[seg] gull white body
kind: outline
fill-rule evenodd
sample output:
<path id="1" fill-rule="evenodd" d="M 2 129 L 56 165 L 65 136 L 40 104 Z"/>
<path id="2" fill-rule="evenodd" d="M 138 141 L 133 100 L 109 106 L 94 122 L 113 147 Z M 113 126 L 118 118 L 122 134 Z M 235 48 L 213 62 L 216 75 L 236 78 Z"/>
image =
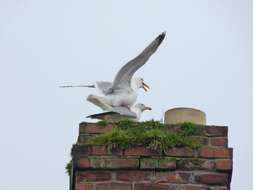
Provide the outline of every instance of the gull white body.
<path id="1" fill-rule="evenodd" d="M 95 98 L 99 98 L 101 101 L 109 106 L 114 107 L 125 107 L 129 108 L 133 106 L 137 99 L 138 94 L 137 91 L 140 87 L 141 87 L 142 83 L 140 78 L 133 78 L 131 81 L 131 88 L 123 89 L 125 90 L 120 89 L 118 90 L 114 90 L 114 93 L 106 94 L 104 95 L 106 96 L 101 97 L 93 95 L 91 95 L 87 98 L 89 102 L 91 97 Z M 105 109 L 103 110 L 107 110 L 109 109 Z"/>
<path id="2" fill-rule="evenodd" d="M 122 106 L 125 107 L 129 107 L 129 108 L 136 102 L 137 98 L 137 92 L 133 90 L 129 90 L 128 92 L 120 93 L 116 94 L 106 95 L 104 98 L 108 104 L 114 107 Z"/>

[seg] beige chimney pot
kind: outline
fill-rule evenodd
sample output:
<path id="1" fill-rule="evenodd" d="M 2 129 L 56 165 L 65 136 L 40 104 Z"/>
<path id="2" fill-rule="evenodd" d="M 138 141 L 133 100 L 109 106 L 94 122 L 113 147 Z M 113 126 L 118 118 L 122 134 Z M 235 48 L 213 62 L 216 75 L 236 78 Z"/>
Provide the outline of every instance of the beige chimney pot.
<path id="1" fill-rule="evenodd" d="M 190 122 L 201 125 L 206 125 L 206 114 L 202 111 L 194 108 L 178 107 L 179 108 L 174 108 L 166 111 L 165 114 L 165 124 L 176 124 L 186 122 Z"/>

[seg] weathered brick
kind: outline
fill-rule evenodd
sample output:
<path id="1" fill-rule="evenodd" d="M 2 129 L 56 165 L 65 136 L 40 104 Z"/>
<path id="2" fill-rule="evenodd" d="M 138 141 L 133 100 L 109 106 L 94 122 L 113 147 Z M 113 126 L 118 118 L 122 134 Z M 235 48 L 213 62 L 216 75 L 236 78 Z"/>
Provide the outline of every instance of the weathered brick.
<path id="1" fill-rule="evenodd" d="M 80 144 L 88 142 L 96 138 L 96 135 L 94 134 L 79 134 L 77 143 L 82 143 Z"/>
<path id="2" fill-rule="evenodd" d="M 71 152 L 71 155 L 75 157 L 75 156 L 80 155 L 88 155 L 90 153 L 90 149 L 89 146 L 81 145 L 73 145 Z"/>
<path id="3" fill-rule="evenodd" d="M 104 183 L 100 184 L 97 184 L 96 186 L 96 190 L 132 190 L 132 186 L 131 184 L 121 183 Z"/>
<path id="4" fill-rule="evenodd" d="M 227 137 L 227 133 L 228 129 L 227 127 L 215 126 L 205 126 L 205 135 L 211 137 Z"/>
<path id="5" fill-rule="evenodd" d="M 165 153 L 165 155 L 170 156 L 185 157 L 193 157 L 194 153 L 195 152 L 191 149 L 187 147 L 184 147 L 180 148 L 169 148 L 164 151 Z"/>
<path id="6" fill-rule="evenodd" d="M 195 178 L 196 181 L 204 184 L 211 185 L 227 185 L 228 183 L 228 178 L 226 174 L 199 174 L 201 175 L 196 175 Z"/>
<path id="7" fill-rule="evenodd" d="M 208 145 L 209 141 L 208 137 L 192 136 L 194 137 L 190 137 L 190 140 L 191 138 L 194 142 L 204 145 Z"/>
<path id="8" fill-rule="evenodd" d="M 207 187 L 200 185 L 180 185 L 176 187 L 175 190 L 207 190 Z"/>
<path id="9" fill-rule="evenodd" d="M 210 138 L 210 145 L 212 146 L 227 147 L 228 145 L 228 139 L 223 137 L 212 137 L 214 138 Z"/>
<path id="10" fill-rule="evenodd" d="M 191 173 L 187 172 L 156 172 L 154 175 L 154 183 L 191 183 L 191 178 L 190 180 Z"/>
<path id="11" fill-rule="evenodd" d="M 215 187 L 210 187 L 210 190 L 228 190 L 228 188 L 224 186 L 213 186 Z"/>
<path id="12" fill-rule="evenodd" d="M 104 146 L 92 146 L 91 149 L 91 154 L 94 155 L 108 155 L 108 149 Z"/>
<path id="13" fill-rule="evenodd" d="M 232 158 L 232 152 L 233 152 L 231 148 L 214 148 L 208 147 L 204 147 L 200 149 L 199 150 L 199 156 L 205 158 Z"/>
<path id="14" fill-rule="evenodd" d="M 154 169 L 159 167 L 159 162 L 158 158 L 144 158 L 140 159 L 140 168 L 145 169 Z"/>
<path id="15" fill-rule="evenodd" d="M 77 172 L 77 179 L 79 179 L 79 181 L 91 181 L 89 182 L 98 181 L 106 181 L 111 179 L 111 174 L 110 172 L 100 171 L 83 171 L 81 172 Z"/>
<path id="16" fill-rule="evenodd" d="M 75 190 L 93 190 L 93 189 L 91 184 L 81 183 L 77 183 L 75 186 Z"/>
<path id="17" fill-rule="evenodd" d="M 77 167 L 82 168 L 87 168 L 91 167 L 91 164 L 89 159 L 87 158 L 81 158 L 77 160 Z"/>
<path id="18" fill-rule="evenodd" d="M 195 158 L 182 158 L 184 159 L 177 158 L 176 163 L 176 165 L 177 169 L 181 169 L 194 170 L 198 169 L 199 170 L 210 170 L 214 169 L 215 165 L 215 163 L 211 160 L 207 160 Z"/>
<path id="19" fill-rule="evenodd" d="M 109 149 L 105 146 L 92 146 L 91 149 L 91 155 L 97 155 L 95 156 L 100 155 L 123 155 L 123 151 L 119 149 Z"/>
<path id="20" fill-rule="evenodd" d="M 165 158 L 160 158 L 158 161 L 158 168 L 170 170 L 176 169 L 176 160 L 171 158 L 169 158 L 163 157 Z"/>
<path id="21" fill-rule="evenodd" d="M 90 158 L 91 166 L 94 168 L 100 168 L 115 169 L 132 168 L 138 168 L 139 166 L 139 161 L 138 159 L 130 158 L 111 158 L 97 157 L 95 158 Z"/>
<path id="22" fill-rule="evenodd" d="M 108 132 L 112 130 L 113 126 L 109 124 L 110 125 L 104 126 L 100 126 L 95 123 L 89 123 L 83 122 L 85 123 L 80 123 L 79 128 L 79 133 L 89 133 L 93 134 L 102 133 Z"/>
<path id="23" fill-rule="evenodd" d="M 233 166 L 232 161 L 233 160 L 227 159 L 225 160 L 216 160 L 215 163 L 215 168 L 219 171 L 231 171 Z"/>
<path id="24" fill-rule="evenodd" d="M 119 171 L 117 172 L 116 173 L 116 179 L 120 181 L 139 181 L 150 180 L 152 175 L 152 172 L 148 171 Z"/>
<path id="25" fill-rule="evenodd" d="M 125 156 L 144 156 L 146 155 L 150 156 L 155 155 L 159 155 L 159 152 L 155 151 L 152 151 L 144 147 L 134 147 L 132 148 L 126 149 L 124 153 Z"/>
<path id="26" fill-rule="evenodd" d="M 176 189 L 173 187 L 175 186 L 169 185 L 155 184 L 143 183 L 138 183 L 140 184 L 135 184 L 134 186 L 134 190 L 172 190 Z"/>

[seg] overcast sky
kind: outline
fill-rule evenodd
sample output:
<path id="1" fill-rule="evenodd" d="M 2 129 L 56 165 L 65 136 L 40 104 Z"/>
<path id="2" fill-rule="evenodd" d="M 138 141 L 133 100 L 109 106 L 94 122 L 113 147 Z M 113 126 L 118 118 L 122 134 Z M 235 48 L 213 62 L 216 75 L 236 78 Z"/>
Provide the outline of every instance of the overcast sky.
<path id="1" fill-rule="evenodd" d="M 65 165 L 70 159 L 71 146 L 77 139 L 79 122 L 87 120 L 84 116 L 101 111 L 86 101 L 86 95 L 97 92 L 91 89 L 61 89 L 57 86 L 64 84 L 84 84 L 99 80 L 112 80 L 122 65 L 134 57 L 160 33 L 166 30 L 167 36 L 163 43 L 146 65 L 137 72 L 135 76 L 141 76 L 152 87 L 148 93 L 140 92 L 139 101 L 153 107 L 153 111 L 144 113 L 143 120 L 153 119 L 160 119 L 163 111 L 178 106 L 193 107 L 206 111 L 208 124 L 224 125 L 229 126 L 229 146 L 234 148 L 234 168 L 232 182 L 232 190 L 247 189 L 253 187 L 252 172 L 253 149 L 251 145 L 253 128 L 250 118 L 252 118 L 253 94 L 252 86 L 253 42 L 253 2 L 248 0 L 218 0 L 152 1 L 141 0 L 115 1 L 51 0 L 0 0 L 0 85 L 1 89 L 0 98 L 1 129 L 0 146 L 1 151 L 0 164 L 0 188 L 6 190 L 23 190 L 68 189 L 68 178 L 64 170 Z"/>

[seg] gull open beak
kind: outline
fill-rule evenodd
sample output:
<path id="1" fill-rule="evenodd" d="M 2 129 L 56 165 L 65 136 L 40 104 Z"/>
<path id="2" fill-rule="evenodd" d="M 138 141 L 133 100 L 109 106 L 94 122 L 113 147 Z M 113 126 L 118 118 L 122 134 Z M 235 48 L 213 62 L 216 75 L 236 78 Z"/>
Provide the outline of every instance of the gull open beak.
<path id="1" fill-rule="evenodd" d="M 152 110 L 152 108 L 150 107 L 145 107 L 144 110 Z"/>
<path id="2" fill-rule="evenodd" d="M 142 84 L 142 88 L 147 92 L 150 88 L 147 84 L 143 82 Z"/>

